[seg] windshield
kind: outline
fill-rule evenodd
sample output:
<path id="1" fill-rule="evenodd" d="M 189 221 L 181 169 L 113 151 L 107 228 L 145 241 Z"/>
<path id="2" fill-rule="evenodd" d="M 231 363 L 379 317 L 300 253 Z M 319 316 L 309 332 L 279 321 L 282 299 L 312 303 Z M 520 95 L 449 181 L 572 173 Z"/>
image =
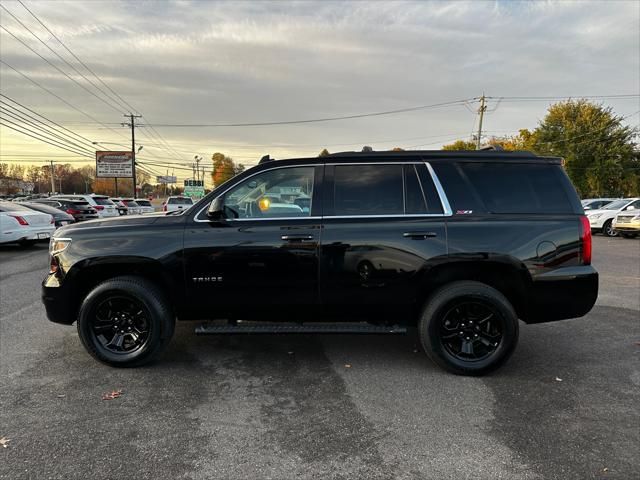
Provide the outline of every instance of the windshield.
<path id="1" fill-rule="evenodd" d="M 602 208 L 606 210 L 617 210 L 622 208 L 627 205 L 630 201 L 628 200 L 617 200 L 603 207 Z"/>

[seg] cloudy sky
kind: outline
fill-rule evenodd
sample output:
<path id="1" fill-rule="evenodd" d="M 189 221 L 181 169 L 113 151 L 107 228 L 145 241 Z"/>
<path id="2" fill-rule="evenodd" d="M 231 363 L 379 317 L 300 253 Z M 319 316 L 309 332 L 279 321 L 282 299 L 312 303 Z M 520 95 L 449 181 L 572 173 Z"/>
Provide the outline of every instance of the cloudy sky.
<path id="1" fill-rule="evenodd" d="M 477 125 L 477 101 L 394 114 L 335 121 L 286 125 L 230 127 L 200 126 L 176 127 L 171 124 L 207 125 L 302 120 L 380 112 L 471 99 L 484 94 L 492 97 L 616 95 L 640 93 L 640 1 L 574 2 L 354 2 L 146 1 L 124 2 L 22 0 L 29 9 L 118 95 L 145 116 L 139 122 L 155 126 L 138 128 L 139 143 L 145 146 L 139 160 L 175 164 L 191 162 L 195 153 L 207 158 L 219 150 L 250 166 L 266 152 L 277 158 L 298 155 L 316 155 L 325 145 L 330 151 L 359 150 L 366 144 L 382 150 L 397 146 L 432 149 L 459 138 L 468 139 Z M 119 125 L 125 109 L 17 0 L 1 1 L 1 93 L 91 141 L 126 143 L 130 132 Z M 492 98 L 484 124 L 487 135 L 505 135 L 536 126 L 551 101 L 502 101 Z M 62 159 L 70 154 L 2 127 L 0 161 Z M 622 116 L 640 111 L 639 98 L 602 99 Z M 108 99 L 43 45 L 49 46 L 112 97 Z M 76 80 L 76 84 L 23 45 L 21 41 Z M 639 124 L 639 115 L 627 118 L 631 125 Z"/>

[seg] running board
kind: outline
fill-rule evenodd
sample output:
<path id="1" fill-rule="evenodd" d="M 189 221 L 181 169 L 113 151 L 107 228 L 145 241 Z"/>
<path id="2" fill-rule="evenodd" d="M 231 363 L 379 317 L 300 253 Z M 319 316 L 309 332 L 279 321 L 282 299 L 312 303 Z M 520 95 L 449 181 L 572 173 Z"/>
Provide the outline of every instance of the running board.
<path id="1" fill-rule="evenodd" d="M 403 326 L 383 326 L 358 323 L 310 323 L 306 324 L 286 323 L 255 323 L 244 322 L 235 325 L 229 324 L 203 324 L 195 328 L 196 335 L 264 334 L 407 334 L 407 328 Z"/>

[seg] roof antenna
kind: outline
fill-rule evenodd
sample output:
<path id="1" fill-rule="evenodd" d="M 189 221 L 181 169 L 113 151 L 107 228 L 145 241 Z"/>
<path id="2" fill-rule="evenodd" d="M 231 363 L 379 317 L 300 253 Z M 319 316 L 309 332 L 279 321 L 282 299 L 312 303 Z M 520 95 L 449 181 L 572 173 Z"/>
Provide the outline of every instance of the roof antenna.
<path id="1" fill-rule="evenodd" d="M 274 159 L 271 159 L 269 154 L 268 154 L 266 155 L 265 155 L 260 159 L 259 164 L 260 164 L 272 161 Z"/>

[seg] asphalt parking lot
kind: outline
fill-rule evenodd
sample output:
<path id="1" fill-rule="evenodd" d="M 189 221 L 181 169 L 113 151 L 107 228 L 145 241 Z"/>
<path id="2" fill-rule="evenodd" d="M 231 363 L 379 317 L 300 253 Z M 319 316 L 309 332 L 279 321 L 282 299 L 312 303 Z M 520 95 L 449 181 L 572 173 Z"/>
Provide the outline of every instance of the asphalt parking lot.
<path id="1" fill-rule="evenodd" d="M 522 327 L 519 347 L 508 365 L 490 376 L 481 378 L 456 377 L 441 371 L 416 349 L 415 337 L 291 336 L 231 337 L 194 337 L 192 324 L 181 324 L 167 353 L 158 364 L 138 369 L 113 369 L 97 363 L 84 352 L 74 328 L 48 323 L 41 304 L 39 284 L 48 266 L 45 244 L 29 249 L 0 246 L 0 437 L 11 440 L 0 451 L 0 478 L 7 479 L 147 479 L 347 478 L 528 479 L 638 478 L 640 459 L 640 240 L 594 237 L 594 264 L 601 274 L 600 295 L 596 308 L 582 319 Z M 123 389 L 120 399 L 102 400 L 103 393 Z"/>

